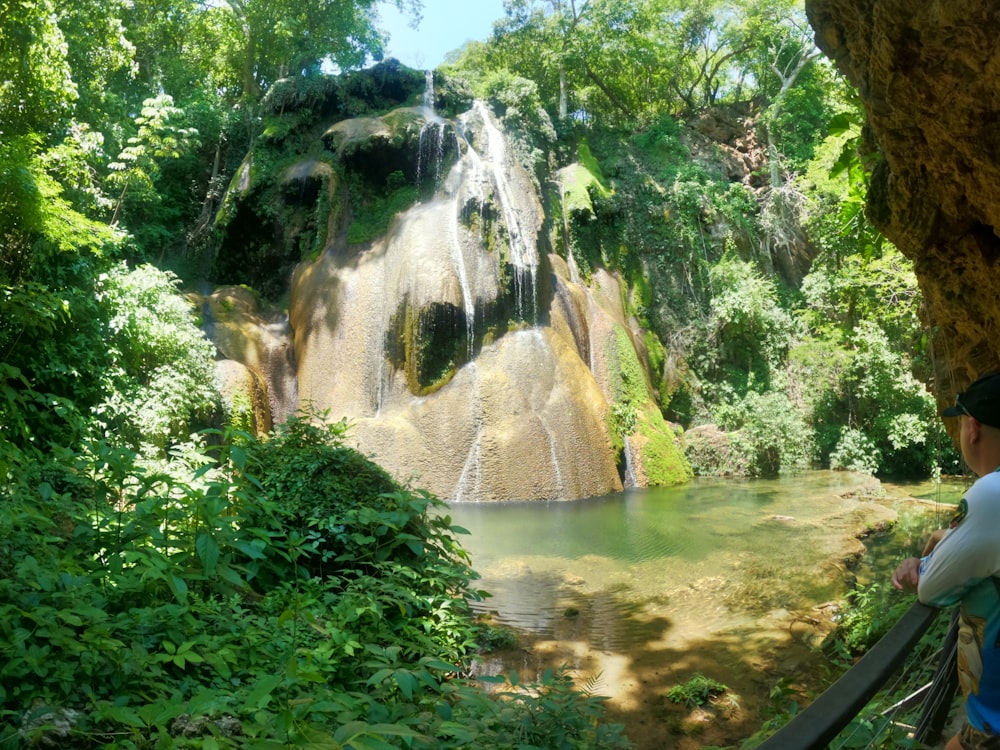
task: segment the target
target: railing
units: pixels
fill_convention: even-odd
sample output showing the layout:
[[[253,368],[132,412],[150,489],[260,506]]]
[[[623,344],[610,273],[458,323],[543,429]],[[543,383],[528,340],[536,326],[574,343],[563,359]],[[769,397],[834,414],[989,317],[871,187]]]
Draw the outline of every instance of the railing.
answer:
[[[827,747],[900,668],[909,654],[941,611],[918,603],[906,612],[893,628],[868,651],[863,658],[805,709],[775,734],[758,746],[758,750],[820,750]],[[932,681],[895,705],[893,709],[921,702],[923,706],[919,721],[913,729],[913,736],[918,742],[933,743],[941,736],[957,686],[957,673],[955,667],[957,636],[957,610],[943,645],[936,673]]]

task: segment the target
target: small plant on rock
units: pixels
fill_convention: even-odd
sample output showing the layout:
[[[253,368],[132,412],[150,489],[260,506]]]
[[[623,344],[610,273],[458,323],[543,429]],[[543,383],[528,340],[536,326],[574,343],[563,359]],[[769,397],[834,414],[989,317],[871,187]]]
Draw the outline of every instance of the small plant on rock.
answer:
[[[721,695],[728,691],[728,686],[700,673],[697,673],[687,681],[670,689],[666,697],[673,703],[684,704],[690,707],[700,706]]]

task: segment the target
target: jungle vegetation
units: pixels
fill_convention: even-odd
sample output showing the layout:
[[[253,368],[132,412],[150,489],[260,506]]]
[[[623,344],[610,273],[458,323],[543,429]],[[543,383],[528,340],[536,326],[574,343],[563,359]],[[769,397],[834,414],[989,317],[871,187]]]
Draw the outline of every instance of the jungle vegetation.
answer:
[[[485,634],[470,616],[476,578],[440,500],[395,482],[345,445],[346,426],[296,417],[264,437],[243,430],[214,387],[214,353],[182,291],[200,282],[215,241],[212,228],[226,185],[265,126],[269,95],[321,85],[325,69],[354,70],[382,56],[375,0],[73,0],[0,0],[0,745],[14,747],[50,742],[77,747],[626,747],[621,728],[603,723],[600,700],[558,672],[526,691],[508,683],[491,694],[464,678]],[[630,309],[649,327],[662,413],[704,439],[689,441],[689,460],[702,474],[763,475],[812,465],[913,477],[951,470],[955,459],[927,391],[930,351],[912,268],[866,221],[862,208],[871,161],[853,94],[816,52],[800,6],[787,0],[510,0],[490,39],[457,50],[441,74],[464,83],[498,110],[542,180],[575,163],[584,180],[549,204],[573,219],[552,244],[587,268],[605,265],[630,280]],[[740,144],[693,138],[694,124],[717,115],[740,123]],[[735,151],[751,168],[736,180],[724,165]],[[417,15],[420,0],[396,0]]]

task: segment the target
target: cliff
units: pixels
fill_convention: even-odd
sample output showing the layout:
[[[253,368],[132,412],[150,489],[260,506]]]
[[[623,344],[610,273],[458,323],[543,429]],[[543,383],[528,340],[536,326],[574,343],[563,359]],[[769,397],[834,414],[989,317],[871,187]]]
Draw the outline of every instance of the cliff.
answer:
[[[348,83],[327,79],[311,87],[306,102],[293,90],[275,98],[281,102],[232,182],[216,227],[220,239],[214,274],[230,284],[200,299],[207,330],[218,347],[231,390],[270,410],[253,409],[253,427],[280,421],[300,407],[319,417],[350,422],[350,439],[401,482],[412,482],[450,501],[571,499],[618,492],[625,486],[675,483],[691,476],[675,433],[655,405],[645,332],[626,306],[627,289],[619,274],[593,267],[585,278],[549,246],[538,179],[524,164],[503,124],[488,105],[437,91],[434,78],[391,66],[359,74],[370,86],[397,94],[374,103],[342,105]],[[237,283],[284,298],[288,315],[267,315]]]
[[[995,368],[1000,360],[1000,242],[995,228],[1000,224],[1000,51],[996,42],[1000,27],[1000,6],[988,0],[934,0],[917,4],[896,0],[807,0],[806,8],[818,45],[858,89],[866,111],[869,136],[877,156],[867,210],[875,225],[912,260],[925,300],[924,321],[933,329],[934,391],[943,405],[980,373]]]

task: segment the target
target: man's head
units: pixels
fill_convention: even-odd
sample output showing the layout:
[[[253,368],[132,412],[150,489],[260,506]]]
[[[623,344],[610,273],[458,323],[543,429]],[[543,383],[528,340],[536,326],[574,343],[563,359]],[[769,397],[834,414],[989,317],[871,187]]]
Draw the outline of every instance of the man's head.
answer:
[[[967,417],[961,420],[960,443],[962,454],[970,469],[978,476],[994,471],[1000,466],[1000,372],[991,372],[981,376],[963,392],[957,395],[954,405],[941,411],[942,416]]]
[[[975,381],[963,392],[957,395],[954,405],[945,409],[941,412],[942,416],[958,416],[967,415],[971,416],[984,425],[1000,428],[1000,372],[990,372],[981,376]]]

